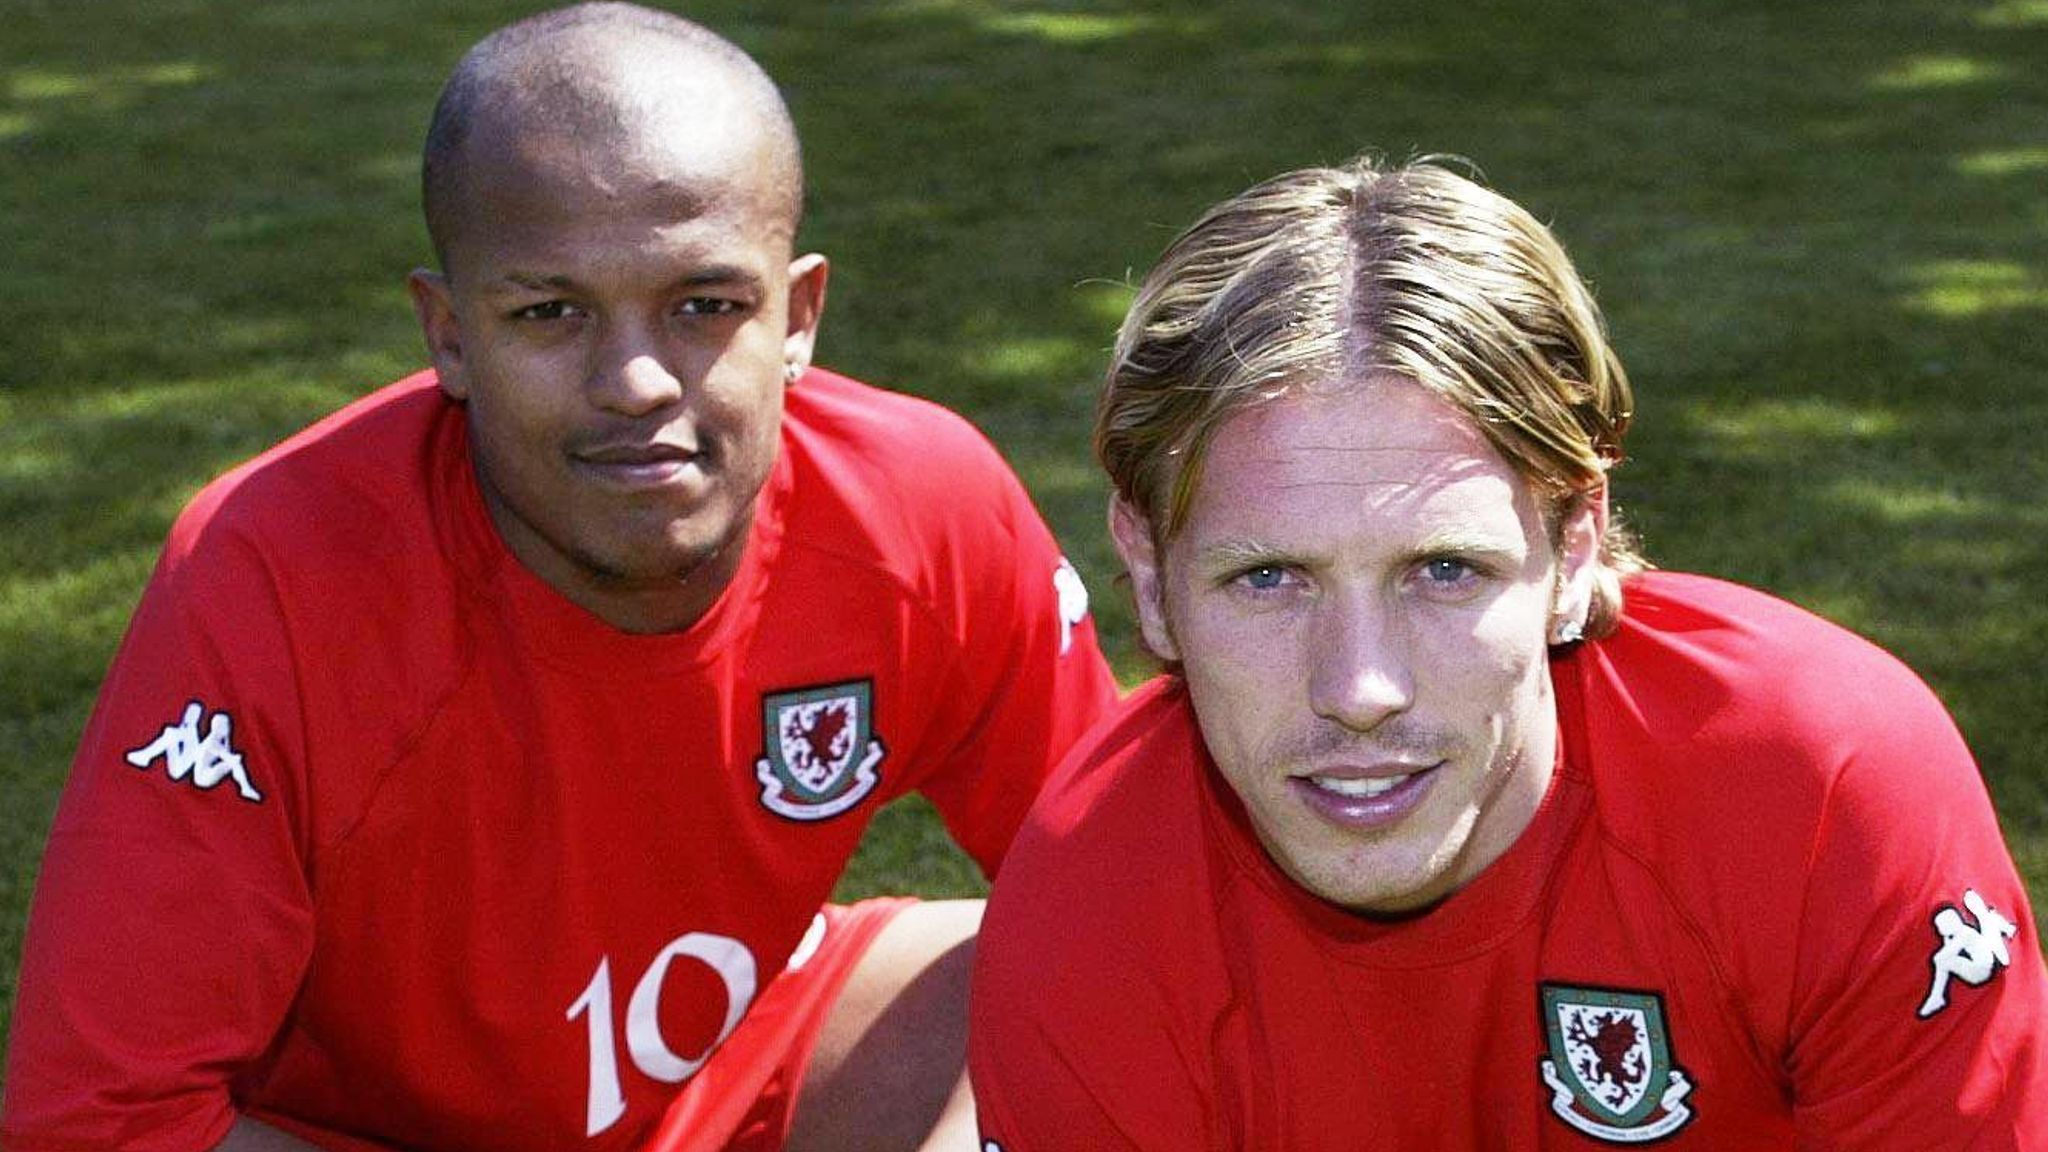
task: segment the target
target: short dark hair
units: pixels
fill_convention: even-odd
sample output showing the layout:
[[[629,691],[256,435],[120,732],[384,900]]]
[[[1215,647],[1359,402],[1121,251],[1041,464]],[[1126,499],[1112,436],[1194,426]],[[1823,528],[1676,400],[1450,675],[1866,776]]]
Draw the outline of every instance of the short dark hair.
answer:
[[[544,88],[595,97],[617,78],[585,67],[583,58],[562,49],[576,42],[638,43],[677,51],[681,65],[719,71],[744,90],[750,106],[760,113],[767,138],[778,153],[792,236],[801,220],[803,183],[801,152],[793,122],[777,86],[746,52],[709,29],[677,15],[631,3],[602,0],[543,12],[496,30],[472,47],[460,60],[437,99],[423,148],[422,199],[429,235],[442,270],[448,271],[448,249],[459,213],[464,148],[482,117],[519,103],[509,98]]]

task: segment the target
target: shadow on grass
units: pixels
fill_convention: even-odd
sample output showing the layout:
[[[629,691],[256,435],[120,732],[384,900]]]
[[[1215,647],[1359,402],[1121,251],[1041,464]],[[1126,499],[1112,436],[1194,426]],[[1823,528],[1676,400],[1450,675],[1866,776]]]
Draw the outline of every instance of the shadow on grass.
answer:
[[[787,89],[807,147],[811,192],[806,241],[836,261],[824,362],[961,408],[1011,455],[1092,586],[1108,646],[1127,674],[1139,666],[1085,446],[1094,389],[1131,281],[1200,208],[1270,174],[1359,152],[1458,152],[1557,228],[1600,293],[1639,389],[1640,427],[1616,488],[1665,564],[1749,581],[1807,603],[1896,649],[1937,686],[1977,750],[2039,905],[2048,904],[2048,798],[2035,767],[2048,736],[2040,695],[2048,654],[2042,441],[2048,430],[2040,325],[2048,304],[2047,16],[2037,0],[1779,6],[1738,0],[1592,5],[1532,17],[1521,3],[1373,5],[1370,14],[1321,3],[1003,3],[963,0],[745,5],[733,0],[691,10],[756,52]],[[509,14],[483,0],[437,5],[429,18],[397,0],[241,6],[107,0],[87,20],[51,2],[20,5],[0,54],[0,308],[0,526],[14,543],[0,560],[0,694],[8,717],[0,787],[20,798],[0,839],[0,951],[11,961],[52,794],[99,676],[175,507],[208,476],[420,360],[401,277],[426,256],[412,160],[436,88],[463,47]],[[972,891],[973,867],[948,854],[924,810],[879,819],[848,890]]]

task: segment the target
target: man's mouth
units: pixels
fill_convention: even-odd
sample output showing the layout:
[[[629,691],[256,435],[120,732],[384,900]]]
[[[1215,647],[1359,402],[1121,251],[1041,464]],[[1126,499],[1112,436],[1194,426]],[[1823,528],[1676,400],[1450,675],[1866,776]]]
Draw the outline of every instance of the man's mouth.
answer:
[[[665,442],[603,444],[571,452],[571,460],[578,469],[608,484],[629,489],[660,488],[699,482],[707,475],[707,455],[701,451]]]
[[[1413,777],[1416,773],[1406,773],[1401,775],[1372,777],[1357,777],[1311,776],[1307,778],[1310,783],[1321,789],[1346,797],[1377,797],[1390,792]]]
[[[1392,764],[1350,765],[1322,769],[1289,778],[1288,787],[1297,799],[1325,820],[1352,830],[1367,831],[1394,825],[1414,810],[1428,793],[1443,762],[1422,765]]]

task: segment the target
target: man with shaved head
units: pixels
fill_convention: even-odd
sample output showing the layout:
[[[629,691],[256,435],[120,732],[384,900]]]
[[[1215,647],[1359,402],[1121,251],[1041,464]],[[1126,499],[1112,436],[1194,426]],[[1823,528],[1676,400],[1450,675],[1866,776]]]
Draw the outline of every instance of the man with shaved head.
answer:
[[[1048,768],[1114,697],[1075,579],[1025,493],[983,438],[946,411],[811,367],[828,263],[794,248],[803,187],[796,135],[775,86],[741,50],[681,18],[621,3],[548,12],[490,35],[462,60],[437,106],[425,151],[425,207],[439,268],[410,278],[433,368],[375,392],[208,486],[180,517],[101,693],[53,828],[24,953],[0,1140],[8,1149],[709,1149],[974,1147],[963,1074],[965,978],[980,902],[825,902],[877,807],[913,789],[928,795],[965,849],[992,874]]]

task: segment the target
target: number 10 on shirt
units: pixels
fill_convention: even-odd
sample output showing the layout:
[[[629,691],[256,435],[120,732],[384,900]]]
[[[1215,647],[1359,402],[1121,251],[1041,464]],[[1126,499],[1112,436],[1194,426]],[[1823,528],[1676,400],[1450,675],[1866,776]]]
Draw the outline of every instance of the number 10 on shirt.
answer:
[[[757,965],[750,951],[738,940],[710,933],[692,932],[674,939],[659,952],[638,979],[627,1002],[624,1023],[626,1051],[637,1071],[656,1081],[677,1085],[695,1073],[744,1016],[757,991]],[[566,1020],[584,1016],[588,1040],[589,1072],[586,1137],[597,1135],[617,1122],[627,1111],[618,1061],[618,1033],[609,956],[601,957],[592,978],[566,1012]],[[659,1017],[660,997],[668,970],[678,959],[687,957],[708,966],[722,981],[727,994],[728,1008],[720,1032],[701,1053],[687,1059],[673,1051],[661,1033]]]

